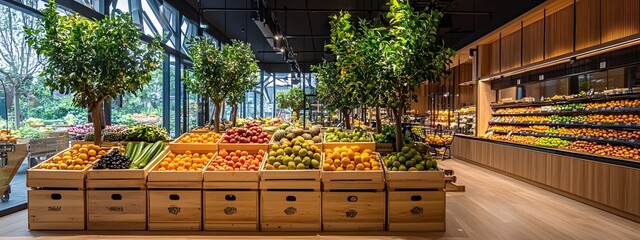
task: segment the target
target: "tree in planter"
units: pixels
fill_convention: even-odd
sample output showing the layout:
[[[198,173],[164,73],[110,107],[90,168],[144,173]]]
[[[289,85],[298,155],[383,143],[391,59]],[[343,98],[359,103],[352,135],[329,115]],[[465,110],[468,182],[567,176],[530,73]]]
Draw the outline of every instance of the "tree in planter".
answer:
[[[80,107],[89,107],[94,124],[95,144],[101,144],[101,123],[103,102],[117,97],[127,93],[135,93],[151,80],[151,72],[158,67],[162,51],[157,40],[150,44],[143,44],[140,39],[141,34],[133,22],[129,14],[120,14],[110,15],[100,20],[93,21],[78,15],[62,16],[57,12],[54,1],[50,0],[43,11],[42,28],[25,28],[28,43],[36,49],[37,53],[48,58],[48,62],[42,73],[45,78],[45,85],[52,90],[65,94],[74,93],[73,104]]]
[[[276,97],[277,105],[278,103],[278,108],[283,109],[292,109],[292,118],[294,113],[295,113],[296,120],[300,118],[300,112],[304,107],[304,93],[301,87],[292,87],[290,90],[277,92]]]
[[[231,44],[225,46],[223,53],[226,52],[227,62],[227,70],[231,72],[227,75],[231,77],[230,82],[230,90],[227,99],[227,103],[232,107],[231,114],[231,119],[233,126],[235,126],[237,117],[238,104],[243,102],[245,99],[245,93],[253,89],[258,83],[258,73],[259,69],[252,51],[250,44],[241,42],[233,39]]]
[[[227,78],[225,74],[225,65],[222,51],[218,47],[211,39],[201,36],[189,40],[190,44],[188,51],[193,63],[193,73],[185,76],[185,84],[189,92],[202,96],[202,98],[207,99],[214,103],[215,108],[214,117],[214,132],[220,132],[220,117],[222,104],[226,97],[226,93],[230,90]]]
[[[435,9],[427,13],[414,11],[406,0],[390,0],[389,4],[390,10],[387,15],[391,25],[387,35],[384,40],[380,42],[382,51],[381,63],[383,75],[378,83],[389,92],[381,96],[383,101],[393,111],[395,123],[396,146],[399,151],[403,146],[402,125],[402,119],[410,100],[418,100],[413,90],[426,81],[438,81],[443,75],[447,74],[447,68],[454,51],[444,46],[444,42],[438,39],[437,32],[439,21],[443,14]]]
[[[343,121],[345,124],[345,128],[350,129],[350,121],[349,119],[350,111],[359,104],[353,96],[354,95],[349,95],[345,88],[339,82],[339,71],[335,63],[330,63],[326,61],[320,64],[312,66],[312,70],[316,72],[316,76],[318,80],[317,87],[317,97],[320,102],[324,104],[326,109],[331,112],[338,110],[343,114]]]

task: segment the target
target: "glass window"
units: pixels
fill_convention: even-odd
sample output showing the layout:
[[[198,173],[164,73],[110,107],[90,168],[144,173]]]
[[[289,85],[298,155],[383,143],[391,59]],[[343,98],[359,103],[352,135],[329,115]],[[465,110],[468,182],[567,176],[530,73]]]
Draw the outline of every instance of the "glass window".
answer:
[[[170,104],[170,110],[169,108],[170,116],[170,126],[165,126],[169,132],[172,137],[177,137],[176,131],[176,124],[180,124],[175,122],[175,118],[176,114],[180,114],[175,111],[176,107],[176,104],[181,104],[177,102],[176,93],[175,69],[176,65],[176,59],[174,55],[170,55],[170,65],[168,70],[169,72],[169,78],[170,100],[169,98]]]
[[[154,125],[158,125],[162,124],[162,113],[163,100],[162,96],[163,82],[163,69],[161,68],[152,73],[151,82],[136,94],[127,94],[113,102],[112,107],[112,124],[117,125],[121,124],[124,125],[141,124]]]
[[[619,68],[615,69],[609,70],[607,72],[607,89],[625,88],[625,68]]]
[[[544,92],[543,97],[548,98],[552,97],[556,95],[569,95],[569,78],[560,78],[562,79],[557,79],[549,80],[544,82]]]
[[[516,100],[516,87],[509,87],[511,88],[502,89],[498,91],[498,98],[499,100],[507,98],[512,98],[510,99]]]

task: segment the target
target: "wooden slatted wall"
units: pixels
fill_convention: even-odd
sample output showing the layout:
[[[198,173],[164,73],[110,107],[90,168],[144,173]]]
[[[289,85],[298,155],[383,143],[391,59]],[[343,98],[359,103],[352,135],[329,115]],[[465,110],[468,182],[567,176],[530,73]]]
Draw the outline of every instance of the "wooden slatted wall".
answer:
[[[500,65],[500,39],[499,39],[489,44],[491,45],[490,62],[490,74],[496,74],[501,72]]]
[[[600,15],[600,0],[581,0],[576,2],[576,50],[580,50],[582,49],[600,44],[600,35],[601,37],[600,26],[601,22]]]
[[[573,51],[573,5],[562,9],[545,17],[545,59],[562,55]]]
[[[521,36],[521,30],[518,30],[508,35],[503,36],[502,40],[501,49],[501,69],[510,69],[522,66],[521,65],[521,49],[522,45]]]
[[[522,48],[522,64],[523,66],[543,60],[544,38],[544,20],[542,19],[523,27]]]
[[[604,43],[638,33],[640,29],[640,0],[601,0],[602,28],[602,43]]]

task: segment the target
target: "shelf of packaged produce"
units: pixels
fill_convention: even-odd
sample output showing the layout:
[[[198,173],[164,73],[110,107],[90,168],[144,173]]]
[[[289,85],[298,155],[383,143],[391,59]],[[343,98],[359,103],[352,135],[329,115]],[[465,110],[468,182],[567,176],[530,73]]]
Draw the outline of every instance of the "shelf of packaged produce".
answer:
[[[586,124],[584,123],[562,122],[498,122],[490,121],[489,124],[510,125],[521,125],[525,126],[534,125],[562,126],[571,127],[583,127],[604,128],[627,129],[631,129],[636,130],[640,129],[640,124],[620,123],[590,123]]]
[[[640,147],[640,140],[637,141],[632,139],[630,140],[623,140],[612,138],[597,138],[585,136],[576,136],[559,134],[543,133],[522,132],[514,131],[511,132],[507,131],[493,131],[494,133],[507,134],[511,133],[512,134],[525,136],[546,137],[551,137],[574,141],[582,140],[583,141],[595,142],[604,144],[627,145],[633,147]]]
[[[605,95],[597,95],[593,97],[587,97],[571,99],[555,101],[536,102],[524,103],[500,104],[492,104],[490,108],[496,109],[503,108],[526,107],[548,106],[551,105],[559,105],[573,103],[577,103],[596,102],[614,100],[635,99],[640,98],[640,93],[631,93],[629,94]]]
[[[523,116],[546,115],[578,115],[602,113],[625,113],[640,112],[640,107],[634,107],[630,108],[617,108],[595,109],[588,109],[590,110],[584,109],[565,110],[557,111],[541,111],[533,112],[511,113],[493,113],[492,116]]]
[[[640,169],[640,161],[633,159],[602,155],[593,154],[585,152],[582,152],[557,148],[544,147],[519,143],[501,140],[488,139],[465,135],[457,135],[462,138],[467,138],[493,143],[519,147],[531,150],[540,151],[555,154],[563,155],[571,157],[585,159],[593,161],[611,164],[628,167]]]

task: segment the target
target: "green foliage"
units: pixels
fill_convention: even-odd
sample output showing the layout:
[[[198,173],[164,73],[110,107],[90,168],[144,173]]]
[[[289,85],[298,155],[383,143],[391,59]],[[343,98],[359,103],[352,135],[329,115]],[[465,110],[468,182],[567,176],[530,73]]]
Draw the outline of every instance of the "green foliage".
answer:
[[[334,111],[346,108],[351,109],[357,106],[358,102],[350,95],[339,81],[339,72],[336,63],[325,62],[321,63],[322,64],[312,66],[312,70],[316,72],[316,76],[318,80],[317,87],[317,98],[326,106],[324,107],[330,111]]]
[[[64,94],[75,93],[73,101],[75,105],[81,107],[92,106],[101,101],[128,93],[134,93],[150,81],[152,71],[158,67],[162,50],[156,40],[153,44],[143,44],[140,39],[141,34],[133,22],[129,14],[116,14],[110,15],[98,21],[89,20],[76,14],[65,16],[58,14],[54,1],[50,0],[43,12],[43,28],[34,29],[25,27],[29,44],[36,49],[38,54],[46,56],[49,60],[42,74],[45,78],[45,86]]]
[[[133,22],[129,14],[117,14],[109,15],[100,20],[93,21],[75,14],[67,16],[61,16],[57,11],[55,2],[50,0],[43,11],[42,28],[34,28],[24,27],[28,42],[39,54],[48,58],[48,62],[41,74],[45,79],[45,86],[62,94],[74,94],[73,99],[74,105],[80,107],[88,107],[93,110],[101,109],[102,102],[128,93],[131,94],[136,92],[151,80],[151,72],[158,67],[162,51],[157,38],[150,44],[143,44],[139,30]],[[96,143],[100,143],[100,125],[101,111],[93,111],[92,115],[98,124],[94,124],[94,132],[96,136]]]
[[[287,91],[280,91],[276,93],[276,101],[278,105],[277,107],[281,109],[291,109],[293,113],[299,114],[299,111],[304,108],[304,93],[301,87],[293,87]]]

